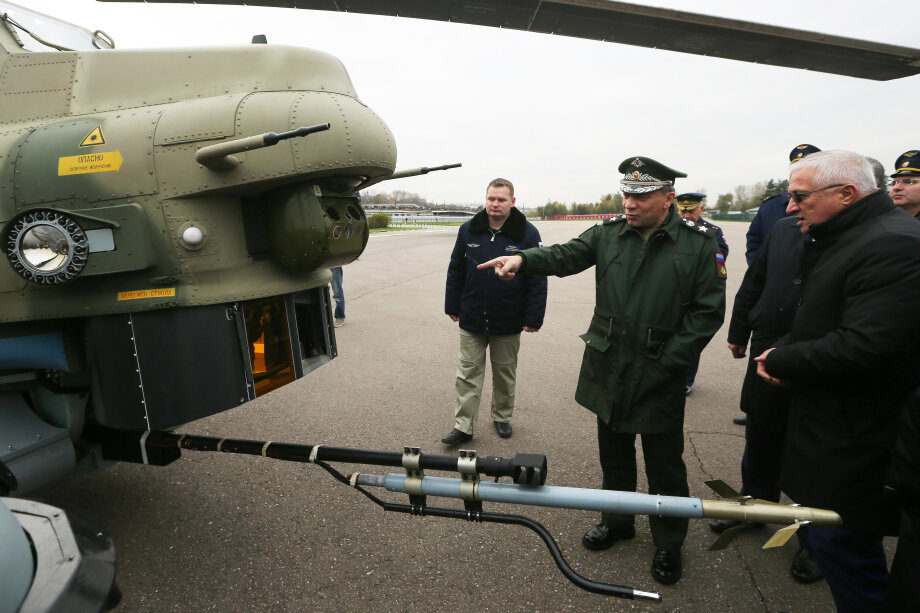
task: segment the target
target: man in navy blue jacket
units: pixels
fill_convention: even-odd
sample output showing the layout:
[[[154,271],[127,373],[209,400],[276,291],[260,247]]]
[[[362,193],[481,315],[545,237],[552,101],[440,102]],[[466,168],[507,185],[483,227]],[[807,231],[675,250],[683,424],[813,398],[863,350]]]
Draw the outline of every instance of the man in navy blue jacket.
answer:
[[[477,265],[502,255],[509,255],[528,248],[542,246],[539,232],[515,207],[514,188],[509,180],[498,178],[489,183],[486,195],[486,207],[459,228],[456,242],[449,263],[446,286],[445,313],[460,326],[460,346],[456,379],[456,397],[455,428],[442,439],[443,444],[453,445],[470,441],[475,430],[485,371],[485,357],[488,350],[492,367],[493,383],[491,414],[495,428],[500,437],[507,438],[513,433],[510,423],[514,407],[517,357],[521,331],[537,332],[543,324],[547,291],[546,276],[520,276],[510,282],[499,279],[492,269],[477,270]]]

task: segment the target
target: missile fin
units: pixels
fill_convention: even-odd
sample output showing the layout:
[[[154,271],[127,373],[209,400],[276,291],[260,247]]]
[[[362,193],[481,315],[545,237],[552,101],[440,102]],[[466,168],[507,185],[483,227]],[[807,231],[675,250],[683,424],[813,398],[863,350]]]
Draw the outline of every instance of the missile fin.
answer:
[[[741,500],[746,498],[723,481],[718,479],[706,481],[704,483],[717,494],[723,498],[731,500]]]
[[[783,546],[796,532],[801,526],[811,522],[799,522],[784,527],[776,531],[766,543],[761,547],[764,549]]]
[[[727,529],[723,532],[718,537],[709,548],[710,551],[715,551],[724,549],[743,531],[748,527],[742,523]]]

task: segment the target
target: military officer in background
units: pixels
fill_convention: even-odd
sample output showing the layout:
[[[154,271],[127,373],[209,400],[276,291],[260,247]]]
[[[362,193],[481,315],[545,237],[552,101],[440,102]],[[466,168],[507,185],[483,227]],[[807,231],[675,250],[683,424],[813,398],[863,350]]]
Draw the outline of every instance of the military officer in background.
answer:
[[[774,226],[779,220],[789,216],[786,210],[789,203],[789,194],[785,192],[780,194],[768,197],[763,200],[746,234],[746,259],[749,267],[753,264],[759,250]],[[821,149],[811,144],[801,144],[794,147],[790,152],[788,158],[790,164],[795,164],[809,155],[821,151]],[[738,425],[747,425],[746,414],[740,416],[733,418],[733,422]]]
[[[702,217],[705,210],[705,204],[706,194],[689,192],[681,194],[677,196],[675,202],[678,214],[683,218],[713,230],[715,233],[719,248],[726,260],[730,249],[729,248],[721,228]]]
[[[920,150],[910,150],[899,156],[895,163],[895,172],[891,175],[892,181],[890,195],[895,204],[909,214],[920,220]]]
[[[786,211],[789,200],[789,193],[783,193],[764,199],[749,227],[746,237],[746,257],[748,265],[752,264],[760,247],[777,221],[789,215]],[[821,151],[818,147],[810,144],[800,144],[793,148],[789,155],[789,164],[794,164],[813,153]]]
[[[605,490],[635,491],[637,486],[636,435],[640,434],[650,494],[687,496],[689,491],[683,455],[684,443],[685,369],[692,364],[723,322],[725,306],[725,262],[712,230],[681,218],[676,211],[674,180],[687,175],[647,157],[636,156],[624,160],[619,167],[625,214],[604,221],[566,243],[528,250],[487,261],[478,268],[492,267],[500,278],[511,279],[517,274],[569,276],[595,266],[596,307],[588,329],[582,336],[585,349],[575,396],[578,403],[597,415],[599,453]],[[655,580],[668,585],[677,582],[682,576],[681,548],[687,534],[688,519],[649,517],[656,552],[650,569]],[[601,522],[581,538],[586,549],[599,550],[635,536],[634,515],[603,514]]]
[[[706,197],[705,193],[691,193],[679,194],[676,198],[676,206],[678,214],[683,218],[714,231],[721,252],[723,256],[723,263],[727,258],[729,249],[721,228],[702,217],[705,207],[704,201]],[[692,391],[699,365],[699,360],[688,366],[686,373],[685,392],[688,396]]]

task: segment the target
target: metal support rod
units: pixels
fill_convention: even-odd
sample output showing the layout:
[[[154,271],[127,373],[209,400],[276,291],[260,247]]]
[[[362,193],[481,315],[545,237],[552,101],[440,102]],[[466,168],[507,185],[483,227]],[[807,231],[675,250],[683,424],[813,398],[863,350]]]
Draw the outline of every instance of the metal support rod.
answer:
[[[558,568],[569,581],[583,590],[602,595],[631,599],[641,599],[660,602],[662,597],[658,593],[642,591],[626,586],[601,583],[590,580],[575,572],[564,558],[558,545],[548,531],[538,522],[527,517],[518,515],[484,512],[473,515],[465,510],[427,507],[424,516],[443,517],[482,522],[524,526],[538,534],[545,544]],[[384,510],[416,515],[413,505],[387,502],[383,504]]]

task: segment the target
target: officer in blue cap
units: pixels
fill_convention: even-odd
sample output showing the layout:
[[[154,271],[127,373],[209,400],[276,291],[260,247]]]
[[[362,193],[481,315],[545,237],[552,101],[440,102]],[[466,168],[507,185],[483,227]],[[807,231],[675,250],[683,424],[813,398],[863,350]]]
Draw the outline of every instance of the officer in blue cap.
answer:
[[[762,202],[757,213],[751,222],[746,237],[746,259],[749,267],[752,265],[761,246],[774,226],[779,220],[788,216],[786,211],[789,201],[788,192],[767,197]],[[790,164],[794,164],[810,154],[822,151],[817,147],[810,144],[799,144],[791,150],[788,157]],[[733,419],[734,424],[741,425],[746,425],[746,416],[742,415]]]
[[[728,255],[729,249],[721,228],[702,217],[705,206],[704,201],[707,195],[695,192],[679,194],[674,201],[679,216],[696,224],[712,230],[715,234],[722,257],[723,266]],[[688,365],[686,371],[685,392],[686,396],[691,393],[699,365],[699,359],[695,363]]]
[[[899,156],[895,163],[895,172],[891,175],[892,181],[889,193],[895,204],[909,214],[920,220],[920,150],[910,150]]]
[[[755,217],[752,221],[746,236],[746,257],[748,265],[752,263],[760,247],[766,238],[773,226],[778,220],[788,216],[786,210],[789,198],[788,194],[785,193],[768,197],[763,200]],[[792,149],[789,155],[790,164],[794,164],[810,154],[821,151],[818,147],[810,144],[800,144]]]

